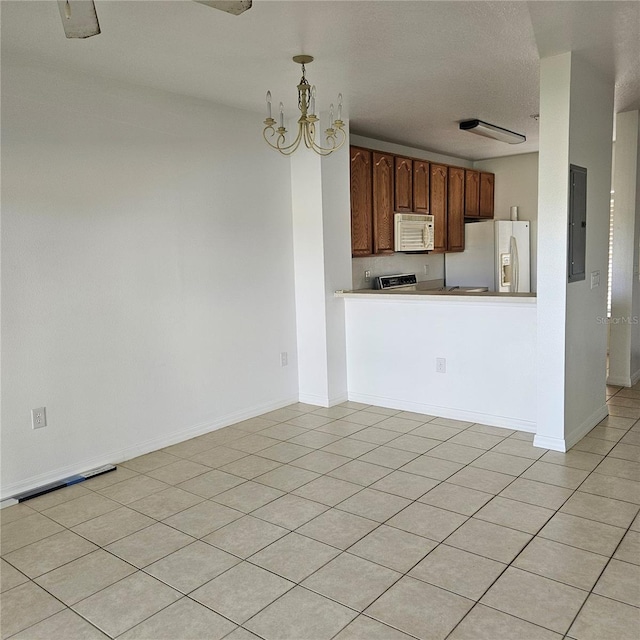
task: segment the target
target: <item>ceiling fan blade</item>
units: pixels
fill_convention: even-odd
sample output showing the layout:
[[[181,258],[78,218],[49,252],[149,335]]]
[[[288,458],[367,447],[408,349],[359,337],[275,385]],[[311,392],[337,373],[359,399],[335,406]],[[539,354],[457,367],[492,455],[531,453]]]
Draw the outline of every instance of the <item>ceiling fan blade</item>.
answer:
[[[87,38],[101,33],[99,25],[94,2],[91,0],[58,0],[58,5],[66,37],[69,38]]]
[[[194,1],[207,6],[221,10],[234,15],[239,15],[252,7],[252,0],[194,0]]]

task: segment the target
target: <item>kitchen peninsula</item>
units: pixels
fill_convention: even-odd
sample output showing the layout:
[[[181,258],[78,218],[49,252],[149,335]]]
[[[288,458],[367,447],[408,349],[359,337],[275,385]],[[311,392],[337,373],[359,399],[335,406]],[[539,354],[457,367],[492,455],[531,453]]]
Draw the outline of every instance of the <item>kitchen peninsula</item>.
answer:
[[[344,298],[346,325],[347,371],[350,400],[460,420],[533,432],[536,428],[536,335],[537,311],[535,294],[480,292],[454,292],[429,289],[425,290],[395,292],[368,290],[337,292],[336,296]]]

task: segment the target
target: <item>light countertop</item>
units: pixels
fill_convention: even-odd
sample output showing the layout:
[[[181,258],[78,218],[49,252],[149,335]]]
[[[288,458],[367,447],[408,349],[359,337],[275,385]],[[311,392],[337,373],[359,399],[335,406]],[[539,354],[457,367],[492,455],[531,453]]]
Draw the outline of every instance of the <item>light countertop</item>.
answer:
[[[441,281],[427,281],[423,282],[418,282],[415,290],[399,289],[390,289],[382,290],[372,289],[342,290],[336,291],[335,295],[339,297],[350,298],[362,297],[371,299],[391,297],[392,298],[413,299],[425,297],[486,298],[496,298],[505,301],[509,299],[532,299],[535,303],[536,293],[517,293],[485,291],[480,292],[455,290],[451,291],[443,289]]]

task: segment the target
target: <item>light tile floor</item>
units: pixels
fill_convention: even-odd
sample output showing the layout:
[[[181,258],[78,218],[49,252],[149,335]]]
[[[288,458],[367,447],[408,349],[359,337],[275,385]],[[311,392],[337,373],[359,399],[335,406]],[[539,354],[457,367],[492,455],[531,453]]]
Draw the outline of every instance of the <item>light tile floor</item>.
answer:
[[[29,639],[226,640],[445,640],[638,640],[640,628],[640,386],[633,389],[610,388],[610,415],[566,455],[533,447],[527,433],[348,402],[328,410],[299,403],[120,464],[118,470],[2,510],[2,638]]]

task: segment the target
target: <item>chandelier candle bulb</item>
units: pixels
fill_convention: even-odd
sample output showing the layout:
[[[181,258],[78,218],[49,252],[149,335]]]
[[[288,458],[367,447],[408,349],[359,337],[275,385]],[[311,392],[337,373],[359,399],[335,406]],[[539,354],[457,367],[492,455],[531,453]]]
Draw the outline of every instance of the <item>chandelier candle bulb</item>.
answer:
[[[266,97],[267,107],[267,119],[271,119],[272,117],[272,106],[271,99],[272,101],[271,92],[267,91]]]
[[[280,128],[284,128],[284,106],[282,102],[281,101],[279,106],[280,122]]]
[[[334,107],[333,102],[330,106],[330,126],[332,126],[334,122]]]
[[[337,117],[337,121],[341,121],[342,119],[342,93],[338,94],[338,98]]]
[[[311,115],[315,115],[315,102],[316,88],[314,84],[311,89],[311,95],[310,106],[309,110]]]

